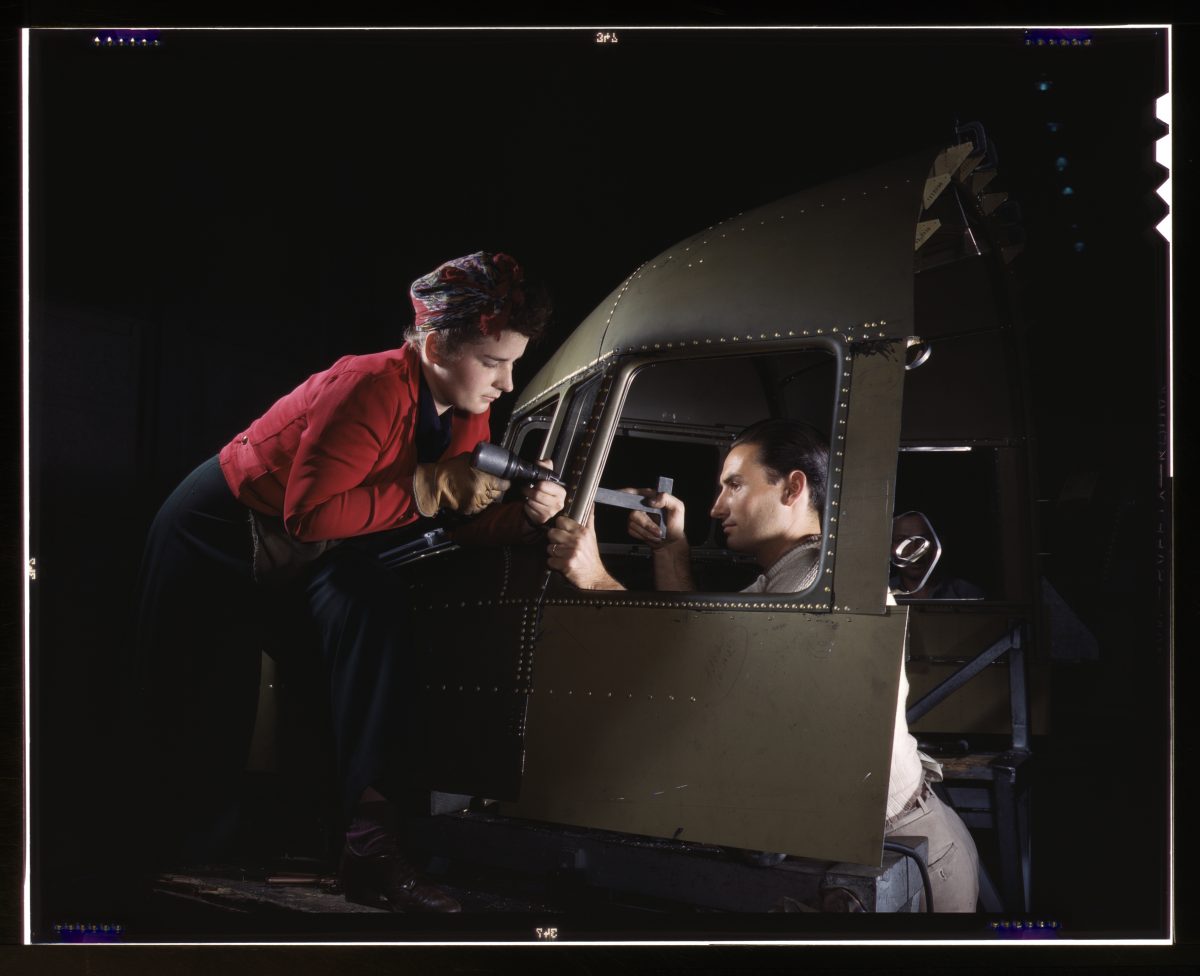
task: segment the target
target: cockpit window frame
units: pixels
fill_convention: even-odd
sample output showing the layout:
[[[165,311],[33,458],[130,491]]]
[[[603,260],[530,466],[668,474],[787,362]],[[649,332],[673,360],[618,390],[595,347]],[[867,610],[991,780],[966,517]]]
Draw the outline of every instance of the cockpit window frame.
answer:
[[[694,359],[752,357],[821,348],[834,358],[836,375],[842,382],[834,382],[833,428],[830,432],[831,462],[823,517],[822,545],[816,583],[807,590],[797,593],[760,594],[704,591],[677,593],[652,590],[604,591],[575,591],[581,602],[708,610],[728,608],[771,611],[830,612],[834,607],[830,581],[836,559],[836,534],[830,531],[836,521],[841,492],[840,477],[836,477],[832,445],[837,438],[839,425],[844,427],[849,397],[846,344],[833,336],[818,336],[772,343],[767,351],[761,343],[714,350],[709,346],[687,347],[649,354],[632,354],[619,357],[607,369],[611,382],[605,405],[592,434],[592,443],[573,491],[567,514],[581,521],[590,515],[599,483],[621,420],[628,394],[638,373],[651,365]]]

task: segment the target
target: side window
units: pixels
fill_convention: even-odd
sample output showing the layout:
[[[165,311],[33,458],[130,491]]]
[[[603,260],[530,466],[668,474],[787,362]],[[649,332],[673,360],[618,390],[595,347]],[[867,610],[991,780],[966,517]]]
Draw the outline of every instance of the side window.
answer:
[[[596,403],[604,378],[603,372],[597,372],[578,381],[566,391],[541,404],[532,412],[513,420],[505,438],[504,446],[526,461],[534,461],[541,457],[545,448],[549,447],[554,470],[561,476],[570,480],[581,455],[581,442],[587,439],[582,436]]]
[[[672,479],[672,492],[686,505],[685,532],[693,553],[693,574],[697,588],[704,591],[739,590],[759,574],[751,564],[733,565],[737,560],[723,548],[715,522],[709,514],[718,477],[729,439],[727,435],[716,441],[693,438],[674,439],[664,432],[622,427],[614,438],[601,480],[601,488],[620,490],[627,487],[656,488],[660,476]],[[628,589],[651,590],[655,588],[648,546],[636,544],[627,532],[629,510],[597,502],[592,511],[600,550],[610,570]]]
[[[539,457],[552,422],[559,399],[556,397],[547,403],[542,405],[533,413],[520,419],[510,438],[510,448],[524,460],[533,461]]]
[[[598,486],[604,489],[655,488],[660,477],[673,479],[672,491],[686,506],[685,530],[692,552],[692,572],[698,592],[737,592],[755,580],[762,570],[749,554],[728,548],[719,524],[709,515],[717,494],[722,465],[734,437],[754,422],[778,416],[812,423],[828,440],[834,419],[837,359],[827,347],[815,347],[775,354],[686,359],[652,363],[638,370],[626,397]],[[611,573],[630,589],[653,590],[654,582],[649,549],[630,538],[627,529],[629,510],[597,502],[592,509],[600,550]]]

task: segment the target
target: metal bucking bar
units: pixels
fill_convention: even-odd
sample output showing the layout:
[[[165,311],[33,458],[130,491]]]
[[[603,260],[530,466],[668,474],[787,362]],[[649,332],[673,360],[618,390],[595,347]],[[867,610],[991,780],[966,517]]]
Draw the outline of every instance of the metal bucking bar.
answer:
[[[665,520],[661,509],[648,505],[644,496],[623,491],[597,487],[594,502],[643,512],[658,520],[660,538],[665,539],[666,531]],[[673,491],[673,478],[659,477],[657,485],[657,493],[669,493]]]

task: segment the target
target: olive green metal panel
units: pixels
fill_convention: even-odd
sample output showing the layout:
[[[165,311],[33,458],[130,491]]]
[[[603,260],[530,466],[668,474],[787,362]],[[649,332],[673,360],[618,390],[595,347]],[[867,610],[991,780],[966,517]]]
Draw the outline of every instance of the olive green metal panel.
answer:
[[[889,578],[889,558],[904,377],[905,341],[895,340],[854,346],[852,359],[847,367],[850,394],[848,416],[840,420],[831,441],[829,532],[837,553],[837,571],[832,577],[834,609],[857,612],[884,613]]]
[[[648,352],[678,344],[733,342],[770,344],[775,339],[837,331],[855,338],[913,334],[913,262],[915,231],[927,174],[938,150],[931,150],[815,187],[725,219],[683,240],[635,268],[574,331],[522,391],[513,412],[519,412],[571,374],[614,352]]]
[[[545,574],[543,550],[534,546],[480,546],[439,552],[395,571],[396,623],[406,631],[402,647],[413,682],[413,699],[403,707],[416,708],[422,720],[405,731],[422,759],[431,789],[504,799],[518,795],[525,711],[530,682],[532,633]]]
[[[526,721],[525,762],[519,801],[507,810],[519,816],[582,826],[866,864],[879,865],[907,609],[894,607],[884,616],[807,613],[774,609],[698,611],[666,603],[658,608],[632,598],[628,604],[581,600],[545,606]]]

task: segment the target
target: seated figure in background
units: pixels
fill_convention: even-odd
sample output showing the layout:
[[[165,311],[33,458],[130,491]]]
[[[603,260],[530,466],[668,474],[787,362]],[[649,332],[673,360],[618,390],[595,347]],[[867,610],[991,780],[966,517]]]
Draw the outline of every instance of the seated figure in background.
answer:
[[[931,525],[926,516],[918,512],[907,512],[894,518],[892,542],[893,559],[892,564],[893,572],[888,585],[895,594],[909,599],[972,600],[985,599],[985,593],[981,588],[968,581],[943,575],[941,564],[935,563],[930,574],[930,563],[934,558],[936,550],[931,546],[911,561],[902,563],[895,558],[896,547],[906,539],[915,538],[923,540],[932,533]]]

